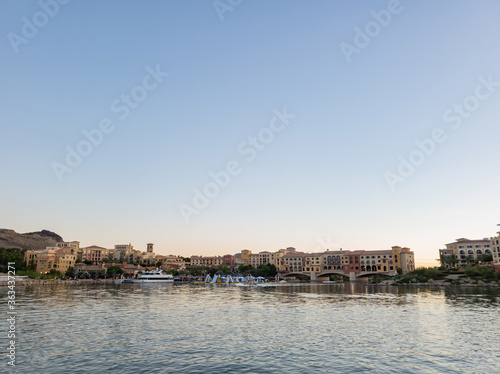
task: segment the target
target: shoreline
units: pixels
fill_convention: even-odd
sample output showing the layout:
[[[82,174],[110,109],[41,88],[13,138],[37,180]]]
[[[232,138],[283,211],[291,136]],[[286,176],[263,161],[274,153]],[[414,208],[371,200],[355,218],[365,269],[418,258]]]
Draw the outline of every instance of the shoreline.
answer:
[[[98,284],[112,284],[116,281],[113,279],[100,279],[96,280],[92,279],[65,280],[40,280],[31,279],[27,280],[21,280],[15,281],[15,286],[42,285],[68,284],[73,285]],[[12,280],[10,285],[8,281],[1,281],[0,286],[12,286]]]

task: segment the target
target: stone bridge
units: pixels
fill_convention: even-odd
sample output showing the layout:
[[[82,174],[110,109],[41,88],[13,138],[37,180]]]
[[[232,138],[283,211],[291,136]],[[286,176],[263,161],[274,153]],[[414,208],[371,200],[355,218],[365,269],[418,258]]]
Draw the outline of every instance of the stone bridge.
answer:
[[[309,277],[311,281],[315,281],[321,277],[328,277],[332,275],[340,275],[348,277],[350,281],[356,281],[357,278],[361,278],[366,277],[377,275],[383,275],[391,277],[395,276],[397,273],[394,271],[388,271],[384,272],[380,271],[372,271],[350,272],[345,272],[342,270],[326,270],[321,272],[301,272],[297,271],[286,273],[283,272],[279,273],[279,277],[300,276],[305,276]]]

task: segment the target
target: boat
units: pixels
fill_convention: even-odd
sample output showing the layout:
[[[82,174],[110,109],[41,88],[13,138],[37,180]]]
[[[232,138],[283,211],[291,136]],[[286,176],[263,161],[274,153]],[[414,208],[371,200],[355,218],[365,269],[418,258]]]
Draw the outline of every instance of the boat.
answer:
[[[160,268],[155,270],[147,271],[142,274],[137,278],[124,280],[123,283],[173,283],[174,279],[172,274],[168,274],[164,272]]]

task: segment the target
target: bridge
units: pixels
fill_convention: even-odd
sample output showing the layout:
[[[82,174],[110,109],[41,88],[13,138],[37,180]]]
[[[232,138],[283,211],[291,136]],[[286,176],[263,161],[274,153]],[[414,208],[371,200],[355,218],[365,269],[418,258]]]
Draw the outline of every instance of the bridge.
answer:
[[[279,274],[280,277],[303,276],[309,277],[311,281],[315,281],[322,277],[328,277],[332,275],[339,275],[349,277],[349,281],[356,281],[357,278],[361,278],[366,277],[377,275],[382,275],[392,277],[396,275],[396,271],[370,271],[350,272],[346,272],[342,270],[325,270],[321,272],[315,272],[295,271],[287,273],[281,272]]]

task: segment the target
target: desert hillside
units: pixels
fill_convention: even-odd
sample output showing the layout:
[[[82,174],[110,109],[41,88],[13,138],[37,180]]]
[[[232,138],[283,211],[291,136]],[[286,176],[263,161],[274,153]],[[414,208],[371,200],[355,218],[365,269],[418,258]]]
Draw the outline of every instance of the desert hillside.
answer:
[[[7,229],[0,229],[0,248],[10,248],[33,249],[42,249],[48,246],[54,246],[58,242],[63,241],[62,237],[48,230],[43,230],[38,232],[24,233],[17,233],[13,230]]]

